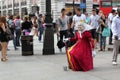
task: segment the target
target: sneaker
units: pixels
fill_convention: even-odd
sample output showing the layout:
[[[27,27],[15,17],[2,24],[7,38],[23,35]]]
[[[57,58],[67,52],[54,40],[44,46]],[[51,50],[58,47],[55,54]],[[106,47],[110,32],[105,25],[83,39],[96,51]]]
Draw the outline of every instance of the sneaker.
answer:
[[[113,61],[112,63],[113,65],[117,65],[117,62]]]

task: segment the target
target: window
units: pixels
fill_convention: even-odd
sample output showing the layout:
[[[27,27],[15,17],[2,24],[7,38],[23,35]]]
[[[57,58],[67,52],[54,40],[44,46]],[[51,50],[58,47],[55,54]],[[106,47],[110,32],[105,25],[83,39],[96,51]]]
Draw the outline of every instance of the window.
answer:
[[[107,2],[109,1],[105,2],[106,1],[102,2],[102,7],[111,7],[112,6],[112,2]]]

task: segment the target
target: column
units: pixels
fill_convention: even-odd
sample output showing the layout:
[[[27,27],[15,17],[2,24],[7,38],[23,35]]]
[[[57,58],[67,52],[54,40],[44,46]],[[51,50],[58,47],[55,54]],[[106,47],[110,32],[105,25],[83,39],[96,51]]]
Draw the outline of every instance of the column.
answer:
[[[14,0],[12,0],[12,13],[14,16]]]
[[[8,6],[8,2],[6,0],[6,15],[8,15],[8,9],[9,11]]]
[[[21,11],[22,9],[21,4],[21,0],[19,0],[19,14],[21,19],[21,13],[22,15]]]
[[[1,0],[1,4],[0,2],[1,6],[1,15],[3,15],[3,0]]]
[[[92,12],[93,5],[93,1],[91,0],[87,0],[86,3],[86,10],[88,13],[89,14],[93,13]]]
[[[31,0],[26,0],[27,4],[27,9],[29,15],[31,11]]]
[[[40,0],[40,5],[41,5],[40,9],[40,13],[41,13],[45,14],[46,12],[46,4],[45,0]]]
[[[52,6],[51,4],[52,8],[52,13],[51,11],[52,14],[53,22],[55,22],[58,16],[57,15],[57,1],[56,0],[52,0]]]

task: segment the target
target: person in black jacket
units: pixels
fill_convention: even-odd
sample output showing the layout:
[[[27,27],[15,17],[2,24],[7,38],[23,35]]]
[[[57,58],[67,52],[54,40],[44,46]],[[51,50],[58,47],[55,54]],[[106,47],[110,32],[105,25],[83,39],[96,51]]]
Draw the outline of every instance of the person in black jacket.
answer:
[[[31,24],[28,20],[28,17],[25,16],[24,18],[24,22],[22,24],[22,28],[21,28],[24,33],[26,31],[29,32],[31,31]],[[24,35],[24,34],[23,33],[23,35]]]

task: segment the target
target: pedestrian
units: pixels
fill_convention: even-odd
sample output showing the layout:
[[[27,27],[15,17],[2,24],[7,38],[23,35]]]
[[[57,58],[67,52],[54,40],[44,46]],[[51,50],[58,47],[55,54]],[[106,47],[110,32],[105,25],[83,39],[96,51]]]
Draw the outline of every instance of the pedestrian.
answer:
[[[7,29],[6,21],[6,17],[5,16],[1,16],[0,19],[0,40],[2,48],[1,52],[2,54],[1,62],[2,61],[7,61],[8,60],[7,57],[7,53],[8,41],[6,35],[6,27]]]
[[[93,9],[92,11],[92,15],[90,17],[90,24],[93,28],[91,31],[92,36],[94,40],[95,46],[97,45],[97,41],[99,40],[98,33],[96,32],[99,25],[98,26],[99,17],[96,12],[96,9]],[[96,48],[97,48],[97,47],[96,46]]]
[[[108,18],[108,27],[111,29],[111,27],[114,16],[115,18],[116,12],[114,9],[110,12],[112,13],[109,13]],[[112,31],[113,30],[111,30],[111,34],[109,38],[109,45],[113,45],[112,40],[112,34],[113,36]]]
[[[32,24],[33,24],[33,28],[32,26],[33,32],[34,30],[33,36],[38,36],[38,25],[37,18],[38,17],[34,16]]]
[[[39,35],[38,36],[38,40],[41,42],[43,31],[44,33],[44,27],[45,29],[44,24],[44,18],[42,14],[40,14],[37,20],[38,22],[38,31]]]
[[[99,37],[100,41],[100,50],[98,51],[105,51],[106,43],[106,36],[103,36],[102,33],[105,27],[106,28],[107,27],[106,23],[106,19],[105,16],[102,11],[98,12],[101,14],[99,21],[99,29],[100,27],[99,33],[100,39]]]
[[[86,24],[89,24],[90,22],[90,18],[87,12],[85,12],[86,20],[85,19]]]
[[[61,15],[57,20],[57,34],[61,35],[60,36],[60,41],[64,42],[63,41],[63,37],[67,38],[68,36],[68,15],[67,17],[65,8],[62,8],[61,11]],[[62,48],[58,49],[61,51],[59,52],[62,52]]]
[[[28,20],[28,17],[26,15],[23,20],[21,28],[23,32],[27,33],[27,32],[30,33],[31,31],[31,24]],[[29,35],[30,34],[28,34],[28,35]]]
[[[78,31],[76,32],[76,36],[73,38],[68,39],[71,41],[76,41],[75,45],[74,45],[70,48],[68,50],[67,56],[68,54],[69,67],[74,71],[88,71],[93,69],[93,62],[92,51],[94,48],[94,41],[88,27],[85,26],[85,23],[79,23],[78,26]]]
[[[16,40],[16,36],[13,34],[15,34],[15,26],[14,22],[13,15],[10,15],[8,20],[7,21],[8,26],[11,31],[12,35],[14,35],[14,37],[13,41],[14,49],[17,50],[18,50],[18,49],[15,42]]]
[[[17,15],[14,21],[15,27],[15,36],[16,40],[15,40],[14,44],[17,44],[15,45],[19,47],[20,46],[20,42],[21,30],[21,20],[19,15]]]
[[[73,19],[72,23],[71,28],[73,28],[75,32],[78,31],[78,23],[81,22],[85,23],[86,18],[84,14],[81,13],[80,8],[76,8],[75,11],[76,14],[73,16]]]
[[[113,57],[112,64],[115,65],[117,64],[117,59],[119,51],[120,43],[120,8],[117,9],[118,15],[117,16],[113,18],[111,29],[113,34],[114,43],[113,44]]]

